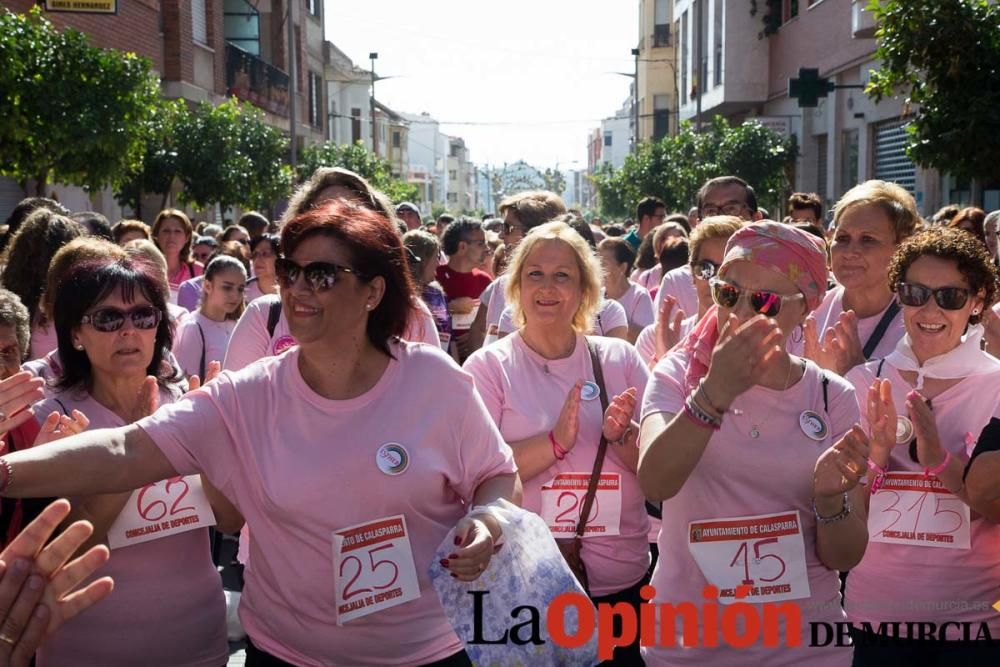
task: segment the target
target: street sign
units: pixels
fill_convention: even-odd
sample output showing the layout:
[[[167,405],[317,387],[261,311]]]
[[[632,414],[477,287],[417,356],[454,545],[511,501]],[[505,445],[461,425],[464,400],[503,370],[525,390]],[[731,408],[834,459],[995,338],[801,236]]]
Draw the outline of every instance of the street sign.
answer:
[[[819,98],[824,98],[837,87],[831,79],[819,76],[819,70],[814,68],[800,68],[798,77],[789,79],[788,90],[788,97],[797,98],[799,107],[817,107]]]
[[[106,14],[117,14],[118,10],[118,0],[45,0],[44,5],[44,10],[52,12],[66,12],[83,13]]]

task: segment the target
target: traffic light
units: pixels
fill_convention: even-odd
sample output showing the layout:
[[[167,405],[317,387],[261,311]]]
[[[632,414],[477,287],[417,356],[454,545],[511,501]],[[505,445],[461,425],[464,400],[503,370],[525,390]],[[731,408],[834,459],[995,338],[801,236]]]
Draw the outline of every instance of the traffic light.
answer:
[[[817,107],[819,98],[825,97],[838,86],[830,79],[819,76],[819,70],[814,68],[800,68],[798,77],[789,79],[788,92],[788,97],[797,98],[799,107]]]

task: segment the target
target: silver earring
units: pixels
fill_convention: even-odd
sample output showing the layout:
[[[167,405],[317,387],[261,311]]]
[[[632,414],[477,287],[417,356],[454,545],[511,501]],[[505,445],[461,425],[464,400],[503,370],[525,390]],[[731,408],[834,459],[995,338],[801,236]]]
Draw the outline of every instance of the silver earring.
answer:
[[[76,350],[80,351],[84,350],[84,346],[81,344],[77,344],[75,347]]]
[[[978,309],[974,309],[972,312],[972,316],[973,314],[974,316],[979,314],[979,310]]]

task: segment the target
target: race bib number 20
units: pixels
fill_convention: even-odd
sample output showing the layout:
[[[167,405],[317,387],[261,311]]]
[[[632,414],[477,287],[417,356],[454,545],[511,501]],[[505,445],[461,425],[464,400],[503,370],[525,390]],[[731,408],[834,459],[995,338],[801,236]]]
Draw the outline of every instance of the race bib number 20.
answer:
[[[541,488],[542,509],[541,515],[555,538],[570,537],[575,533],[592,473],[578,472],[558,474]],[[622,502],[621,477],[618,473],[601,473],[593,503],[590,509],[583,538],[620,535],[620,522]]]
[[[689,524],[689,550],[707,581],[718,588],[720,600],[723,604],[734,603],[737,586],[749,586],[749,594],[740,600],[747,602],[773,602],[806,598],[811,595],[807,572],[802,527],[798,510],[777,514],[696,521]]]
[[[404,515],[396,515],[334,531],[332,537],[333,547],[337,624],[342,625],[346,622],[402,604],[421,597]]]

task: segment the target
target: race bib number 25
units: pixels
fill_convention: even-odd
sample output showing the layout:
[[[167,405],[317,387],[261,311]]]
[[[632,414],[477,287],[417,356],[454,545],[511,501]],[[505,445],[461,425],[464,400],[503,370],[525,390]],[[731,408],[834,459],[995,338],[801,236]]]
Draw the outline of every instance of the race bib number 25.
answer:
[[[396,515],[334,531],[332,537],[333,547],[337,625],[420,598],[420,592],[404,515]]]

